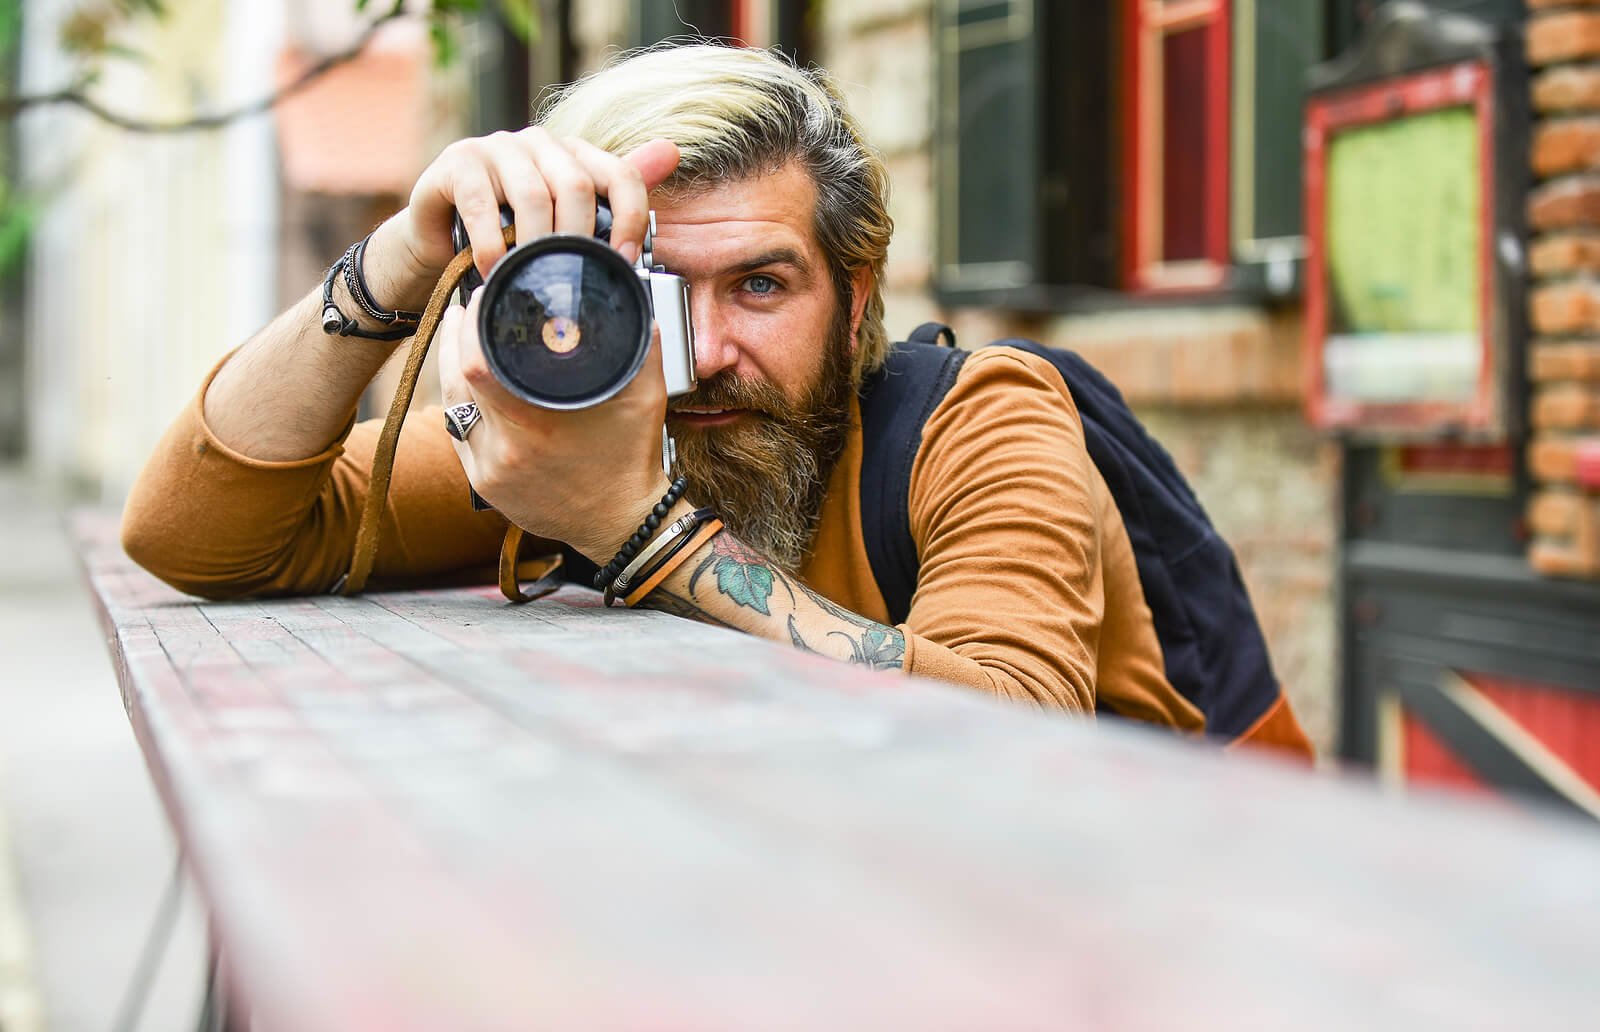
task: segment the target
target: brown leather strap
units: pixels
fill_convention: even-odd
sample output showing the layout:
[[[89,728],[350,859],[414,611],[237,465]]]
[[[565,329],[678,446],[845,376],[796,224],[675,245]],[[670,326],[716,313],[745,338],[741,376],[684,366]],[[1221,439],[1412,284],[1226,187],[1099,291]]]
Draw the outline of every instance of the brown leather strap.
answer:
[[[561,587],[561,583],[555,576],[563,564],[563,556],[559,553],[544,556],[537,560],[531,570],[519,571],[518,555],[524,536],[523,529],[513,524],[508,527],[502,543],[499,565],[499,585],[503,595],[510,601],[520,603],[529,602],[549,594]],[[532,573],[533,582],[527,590],[522,589],[518,572]]]
[[[367,493],[359,524],[349,572],[335,590],[341,595],[354,595],[364,590],[373,566],[401,428],[413,397],[423,363],[453,291],[473,261],[470,249],[463,249],[449,263],[434,288],[411,342],[407,360],[375,452]],[[508,226],[503,232],[507,247],[514,244],[514,229]],[[523,600],[507,593],[515,601]]]

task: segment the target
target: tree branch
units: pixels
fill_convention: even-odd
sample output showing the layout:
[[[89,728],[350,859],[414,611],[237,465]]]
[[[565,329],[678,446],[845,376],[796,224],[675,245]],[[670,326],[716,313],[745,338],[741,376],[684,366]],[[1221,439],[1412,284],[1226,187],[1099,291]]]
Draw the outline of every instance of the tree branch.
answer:
[[[277,91],[229,110],[175,121],[154,121],[124,115],[110,110],[77,88],[68,88],[46,93],[8,96],[0,96],[0,118],[11,118],[28,109],[65,104],[79,108],[107,123],[130,132],[157,134],[209,130],[222,127],[238,119],[265,112],[286,98],[303,89],[333,69],[356,58],[383,25],[406,14],[398,2],[392,9],[373,20],[349,47],[324,58],[304,71],[300,76]]]

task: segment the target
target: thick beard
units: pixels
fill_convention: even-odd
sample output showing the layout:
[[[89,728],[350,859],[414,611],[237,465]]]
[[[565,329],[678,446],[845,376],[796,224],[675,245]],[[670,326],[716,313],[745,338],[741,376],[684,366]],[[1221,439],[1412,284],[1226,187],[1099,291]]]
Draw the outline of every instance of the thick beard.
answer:
[[[701,430],[669,418],[677,444],[677,471],[689,481],[685,497],[713,508],[733,534],[787,572],[797,571],[812,547],[828,482],[850,430],[851,363],[848,307],[840,306],[846,314],[830,325],[820,376],[799,404],[791,404],[776,386],[720,375],[701,383],[694,392],[674,401],[673,407],[744,409],[750,413],[735,427]]]

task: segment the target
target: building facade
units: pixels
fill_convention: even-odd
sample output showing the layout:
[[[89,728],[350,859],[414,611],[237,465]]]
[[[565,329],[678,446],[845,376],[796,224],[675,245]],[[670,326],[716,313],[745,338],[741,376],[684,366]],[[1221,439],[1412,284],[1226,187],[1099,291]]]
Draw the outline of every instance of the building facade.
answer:
[[[887,320],[892,335],[934,318],[951,324],[966,347],[1016,334],[1079,350],[1114,381],[1184,472],[1237,554],[1283,681],[1322,752],[1464,782],[1498,771],[1553,798],[1551,756],[1581,783],[1600,783],[1583,745],[1489,745],[1463,760],[1446,740],[1482,702],[1512,712],[1537,696],[1554,727],[1587,727],[1600,675],[1600,502],[1600,201],[1600,10],[1569,0],[1115,0],[1099,4],[1024,0],[540,0],[531,46],[489,21],[469,28],[463,59],[446,75],[430,69],[425,39],[402,31],[265,122],[169,149],[59,117],[30,135],[34,167],[71,152],[92,184],[51,210],[34,247],[29,293],[29,444],[35,463],[101,484],[113,499],[205,367],[319,275],[348,241],[402,202],[407,182],[448,137],[524,125],[545,88],[597,67],[618,50],[690,33],[773,47],[830,69],[890,167],[895,232],[887,274]],[[1472,240],[1497,271],[1468,287],[1497,306],[1478,336],[1433,334],[1433,344],[1483,340],[1494,403],[1488,422],[1366,422],[1427,365],[1424,337],[1394,338],[1418,312],[1453,309],[1447,287],[1382,281],[1396,257],[1382,234],[1416,213],[1384,214],[1385,188],[1341,171],[1366,138],[1393,164],[1419,144],[1404,135],[1356,134],[1308,151],[1307,111],[1471,59],[1477,39],[1495,89],[1495,151],[1468,168],[1494,171],[1494,216]],[[323,4],[231,5],[171,20],[164,31],[188,48],[210,99],[268,87],[352,31]],[[1366,338],[1333,324],[1319,301],[1330,258],[1355,265],[1365,301],[1337,300],[1337,319],[1368,319]],[[383,156],[338,127],[366,118],[390,144]],[[178,80],[142,85],[129,101],[159,106]],[[1345,383],[1366,383],[1381,405],[1328,397]],[[1308,198],[1323,196],[1342,213],[1307,222]],[[1464,123],[1452,115],[1430,139],[1463,141]],[[131,179],[154,201],[122,203]],[[203,269],[204,291],[173,268]],[[1469,231],[1460,221],[1412,236]],[[184,255],[140,264],[120,255]],[[1373,43],[1393,31],[1405,45]]]

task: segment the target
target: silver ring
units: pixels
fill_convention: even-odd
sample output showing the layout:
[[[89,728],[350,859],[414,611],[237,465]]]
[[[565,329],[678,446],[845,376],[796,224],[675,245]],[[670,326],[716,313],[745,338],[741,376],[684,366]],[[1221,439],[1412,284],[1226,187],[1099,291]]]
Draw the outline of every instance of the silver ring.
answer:
[[[468,402],[447,407],[444,412],[447,432],[455,439],[464,442],[469,432],[482,416],[476,403]]]

